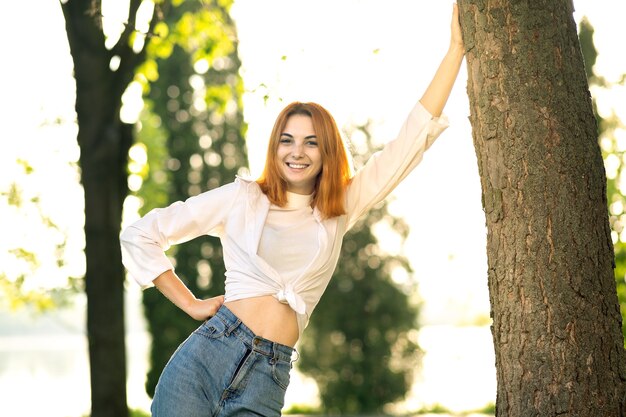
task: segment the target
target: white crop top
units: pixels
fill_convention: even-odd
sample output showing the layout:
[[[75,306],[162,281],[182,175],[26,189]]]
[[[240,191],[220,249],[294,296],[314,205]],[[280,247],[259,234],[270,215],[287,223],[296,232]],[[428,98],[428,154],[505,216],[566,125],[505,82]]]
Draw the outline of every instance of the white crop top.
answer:
[[[339,257],[343,236],[364,213],[387,196],[402,179],[421,161],[423,154],[448,125],[446,117],[433,118],[418,102],[399,131],[398,137],[369,159],[365,166],[356,173],[346,192],[346,214],[329,219],[322,219],[318,210],[309,206],[310,197],[289,193],[289,205],[283,208],[273,206],[253,180],[238,178],[233,182],[163,208],[153,210],[123,231],[121,238],[123,263],[133,278],[144,288],[151,286],[154,279],[173,266],[164,253],[171,245],[185,242],[202,235],[218,236],[222,243],[225,267],[225,302],[266,295],[271,295],[292,307],[297,314],[300,335],[330,280]]]
[[[281,276],[285,283],[292,282],[302,275],[313,260],[319,248],[319,244],[316,237],[318,226],[313,216],[313,210],[311,206],[312,195],[303,195],[287,192],[287,205],[283,208],[271,204],[261,236],[258,249],[258,255]]]

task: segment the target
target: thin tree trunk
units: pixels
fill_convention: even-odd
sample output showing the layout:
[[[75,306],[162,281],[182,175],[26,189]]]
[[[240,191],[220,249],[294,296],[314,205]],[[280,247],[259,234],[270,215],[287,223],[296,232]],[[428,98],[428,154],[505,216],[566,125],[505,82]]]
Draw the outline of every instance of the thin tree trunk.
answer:
[[[605,175],[583,63],[579,47],[571,0],[508,1],[504,0],[460,0],[461,20],[467,50],[468,86],[474,142],[479,166],[487,226],[488,279],[492,312],[498,386],[496,416],[623,416],[626,372],[619,308],[613,274],[613,250],[607,212]]]
[[[76,111],[79,128],[78,141],[81,152],[80,158],[81,176],[85,199],[85,236],[87,315],[87,333],[89,345],[91,391],[91,417],[128,417],[126,390],[126,369],[124,315],[124,270],[122,265],[119,241],[123,202],[128,192],[127,181],[127,165],[128,151],[133,142],[133,126],[125,124],[120,120],[121,96],[132,79],[138,64],[144,59],[145,49],[137,54],[132,50],[129,39],[134,30],[135,15],[142,0],[130,0],[128,23],[117,44],[111,49],[106,48],[101,23],[100,0],[70,0],[61,4],[66,23],[66,31],[73,60],[76,85]],[[109,69],[112,56],[118,56],[120,64],[116,70]],[[151,29],[157,21],[153,15]]]
[[[115,417],[128,415],[126,392],[126,365],[124,335],[123,283],[124,277],[119,248],[119,236],[123,200],[127,192],[126,179],[126,156],[132,139],[119,119],[119,97],[112,94],[113,77],[109,68],[109,53],[104,47],[104,38],[96,23],[97,19],[89,13],[92,1],[70,1],[64,5],[67,32],[74,63],[74,69],[77,87],[76,108],[79,128],[78,141],[81,151],[80,161],[81,175],[85,198],[85,245],[86,266],[85,287],[87,298],[87,329],[89,345],[92,417]]]
[[[126,181],[126,159],[130,136],[123,133],[124,125],[120,124],[116,127],[111,123],[104,131],[110,130],[107,139],[112,140],[111,151],[117,150],[118,154],[102,160],[81,156],[82,178],[85,195],[85,227],[87,267],[86,271],[87,317],[92,396],[92,417],[105,416],[127,416],[126,393],[126,365],[124,335],[124,276],[119,249],[119,229],[121,222],[121,210],[124,197],[121,183]]]

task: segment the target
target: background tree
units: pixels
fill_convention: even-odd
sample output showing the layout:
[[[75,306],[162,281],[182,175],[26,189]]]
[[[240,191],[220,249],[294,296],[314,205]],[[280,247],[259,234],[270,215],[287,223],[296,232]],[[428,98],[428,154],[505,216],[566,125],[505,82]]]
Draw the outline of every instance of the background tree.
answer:
[[[123,284],[125,275],[121,262],[119,239],[123,202],[128,192],[127,181],[128,150],[133,142],[133,126],[122,122],[120,116],[121,98],[135,74],[135,70],[145,57],[145,45],[149,43],[150,37],[141,36],[135,29],[138,12],[143,4],[142,0],[129,0],[128,22],[114,46],[108,49],[102,26],[101,0],[68,0],[60,3],[65,19],[67,36],[74,65],[74,76],[76,80],[76,112],[79,129],[77,138],[80,148],[81,180],[85,196],[85,250],[86,262],[85,289],[87,297],[87,327],[90,365],[92,417],[123,417],[128,415],[126,399],[126,366],[124,336]],[[157,14],[163,2],[158,2],[149,24],[148,34],[156,23]]]
[[[39,313],[65,306],[69,303],[70,296],[76,293],[81,287],[82,279],[67,275],[65,253],[68,240],[68,233],[41,204],[41,192],[32,187],[32,183],[45,175],[49,175],[49,171],[35,169],[30,162],[18,158],[13,165],[10,180],[0,191],[0,228],[7,231],[10,224],[15,230],[30,231],[18,238],[4,240],[0,249],[2,254],[0,276],[0,310],[16,311],[23,308],[28,308]],[[67,284],[51,288],[40,281],[42,276],[48,278],[56,274],[62,275]],[[44,236],[50,243],[45,247],[53,255],[53,259],[42,258],[38,252],[40,241]]]
[[[149,170],[144,173],[146,179],[140,193],[145,203],[141,212],[195,195],[234,180],[240,168],[247,166],[242,105],[243,83],[239,74],[240,62],[237,53],[237,39],[235,25],[228,13],[233,1],[188,1],[176,3],[156,31],[168,35],[151,43],[148,52],[149,58],[142,72],[147,78],[156,68],[158,79],[154,75],[146,98],[149,106],[142,119],[141,141],[148,153]],[[150,332],[154,335],[150,355],[150,369],[147,382],[147,392],[152,395],[161,372],[167,361],[179,344],[197,327],[198,323],[176,307],[156,290],[144,291],[143,299]],[[224,293],[224,267],[220,239],[204,236],[182,245],[173,247],[169,254],[175,259],[177,273],[197,297],[204,298]]]
[[[390,228],[404,241],[409,231],[406,222],[388,215],[386,201],[375,208],[346,235],[339,263],[326,291],[316,309],[298,347],[301,357],[297,364],[299,369],[316,380],[320,394],[322,412],[326,414],[353,414],[382,412],[385,405],[402,398],[411,386],[419,352],[416,341],[417,307],[409,295],[416,292],[411,280],[406,280],[404,287],[391,280],[393,273],[409,276],[411,269],[405,256],[385,253],[379,245],[374,230],[377,225]],[[354,152],[355,166],[362,166],[373,151],[372,139],[367,125],[354,130],[359,135],[351,134],[351,142],[355,144],[357,135],[365,140],[361,146],[365,151]]]
[[[613,249],[607,211],[605,172],[597,139],[597,131],[570,1],[515,2],[503,0],[459,1],[467,58],[470,117],[481,180],[483,204],[487,222],[488,279],[492,312],[498,386],[496,412],[498,416],[625,415],[624,380],[626,376],[620,317],[613,272]]]
[[[600,115],[597,110],[596,100],[593,100],[593,107],[598,126],[598,132],[603,156],[607,170],[607,195],[610,215],[609,219],[612,231],[611,235],[615,253],[615,278],[622,319],[622,334],[626,337],[626,235],[624,231],[626,224],[626,173],[623,169],[624,157],[626,149],[626,145],[617,139],[617,132],[625,129],[624,124],[615,113],[605,118]],[[594,29],[585,17],[579,24],[579,37],[582,51],[584,58],[587,77],[590,88],[600,90],[611,88],[611,83],[595,73],[593,68],[598,54],[594,44],[593,37]],[[624,74],[620,83],[623,85],[626,79],[626,74]]]

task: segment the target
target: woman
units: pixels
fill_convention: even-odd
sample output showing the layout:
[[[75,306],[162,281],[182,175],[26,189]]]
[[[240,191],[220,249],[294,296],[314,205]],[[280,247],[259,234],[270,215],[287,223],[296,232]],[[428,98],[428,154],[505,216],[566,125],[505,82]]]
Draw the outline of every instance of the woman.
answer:
[[[154,285],[170,300],[194,319],[206,321],[180,346],[165,368],[158,383],[152,407],[153,416],[220,416],[243,415],[280,416],[289,379],[293,349],[332,275],[338,260],[342,238],[359,217],[384,198],[421,160],[424,152],[447,126],[445,118],[440,117],[457,75],[464,55],[456,5],[454,4],[450,47],[428,88],[403,125],[398,137],[370,159],[360,171],[352,176],[346,152],[333,117],[316,103],[291,103],[278,116],[270,138],[265,169],[260,179],[255,181],[239,178],[232,183],[151,212],[124,231],[121,237],[124,264],[138,283],[145,287]],[[174,268],[162,252],[171,246],[205,234],[221,237],[226,268],[225,295],[204,300],[197,299],[174,273]]]

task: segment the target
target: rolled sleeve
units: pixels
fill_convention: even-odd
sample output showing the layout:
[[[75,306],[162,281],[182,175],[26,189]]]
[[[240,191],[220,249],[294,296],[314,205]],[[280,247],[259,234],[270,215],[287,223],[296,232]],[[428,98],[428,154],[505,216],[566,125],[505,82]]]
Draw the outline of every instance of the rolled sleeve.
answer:
[[[122,256],[122,261],[132,278],[144,289],[153,286],[152,281],[161,274],[166,271],[174,268],[164,252],[167,248],[159,245],[151,236],[135,225],[131,225],[124,230],[120,237]]]
[[[143,288],[152,287],[152,281],[164,272],[174,268],[165,253],[172,245],[182,243],[203,235],[212,235],[219,236],[239,188],[239,183],[235,182],[226,185],[190,198],[183,202],[179,201],[174,203],[167,207],[155,209],[125,229],[120,236],[122,256],[122,261],[132,278]]]

